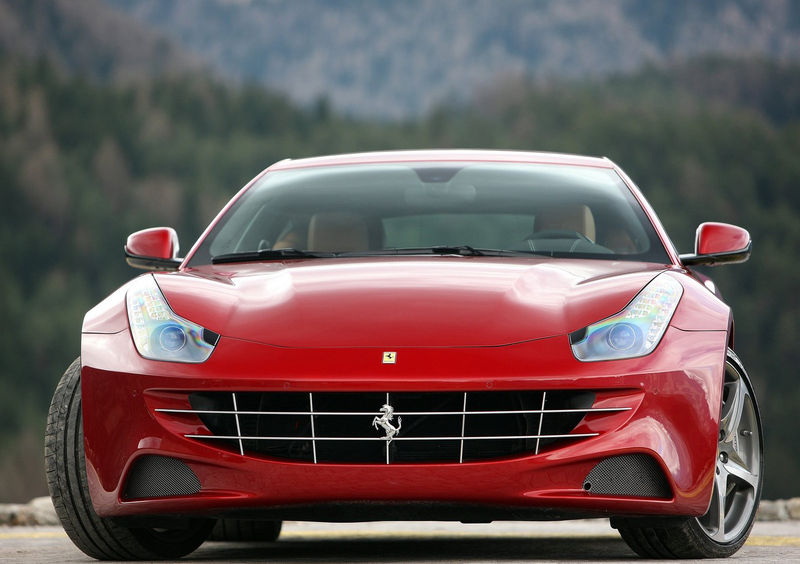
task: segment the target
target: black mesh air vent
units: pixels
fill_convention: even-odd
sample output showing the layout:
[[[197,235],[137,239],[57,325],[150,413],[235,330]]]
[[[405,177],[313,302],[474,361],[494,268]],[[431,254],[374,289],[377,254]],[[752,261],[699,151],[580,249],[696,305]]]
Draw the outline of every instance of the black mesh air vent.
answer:
[[[162,456],[148,455],[138,459],[130,473],[124,492],[125,498],[140,498],[178,496],[195,494],[201,490],[201,485],[199,480],[192,470],[185,464],[179,460]]]
[[[642,454],[632,454],[612,457],[604,460],[597,464],[584,479],[583,488],[590,493],[602,495],[629,496],[657,498],[670,498],[672,494],[669,484],[657,462],[649,456]]]

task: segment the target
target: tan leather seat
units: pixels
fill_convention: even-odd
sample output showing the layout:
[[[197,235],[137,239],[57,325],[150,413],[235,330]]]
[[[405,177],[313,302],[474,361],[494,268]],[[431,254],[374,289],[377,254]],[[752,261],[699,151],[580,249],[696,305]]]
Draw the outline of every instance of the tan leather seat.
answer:
[[[367,225],[363,218],[355,214],[347,212],[327,212],[315,214],[310,220],[308,235],[308,250],[312,251],[335,252],[363,251],[369,249],[369,237]]]
[[[536,217],[534,228],[534,234],[544,231],[551,230],[568,230],[575,231],[585,236],[593,242],[596,240],[596,232],[595,221],[592,213],[588,206],[581,204],[572,204],[568,205],[556,206],[541,211]]]

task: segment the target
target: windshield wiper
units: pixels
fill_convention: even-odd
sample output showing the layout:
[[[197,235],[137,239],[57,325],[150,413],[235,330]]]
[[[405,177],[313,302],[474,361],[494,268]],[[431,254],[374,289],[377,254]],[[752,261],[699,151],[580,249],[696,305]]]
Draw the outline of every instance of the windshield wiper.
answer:
[[[477,248],[465,245],[453,246],[442,245],[444,246],[420,247],[410,247],[390,248],[379,251],[372,251],[369,253],[382,254],[415,255],[422,254],[430,254],[474,256],[511,257],[528,256],[533,255],[540,256],[553,257],[553,252],[522,250],[479,248]],[[339,253],[340,256],[346,253]]]
[[[263,250],[219,255],[211,258],[213,264],[254,261],[280,259],[287,258],[328,258],[335,257],[336,253],[325,253],[313,252],[289,248],[282,248],[280,249],[263,249]]]
[[[359,251],[338,252],[335,256],[349,257],[372,256],[401,255],[450,255],[473,256],[483,256],[487,254],[493,254],[498,251],[487,249],[479,249],[464,245],[456,246],[442,245],[444,246],[416,247],[389,247],[382,249]]]
[[[324,258],[347,257],[359,257],[397,255],[445,255],[506,257],[535,255],[553,257],[553,252],[521,250],[478,248],[466,245],[442,245],[426,247],[400,247],[375,250],[334,252],[314,252],[290,248],[276,249],[271,249],[219,255],[212,258],[213,264],[296,258]]]
[[[418,247],[391,247],[383,249],[363,251],[341,252],[335,254],[340,257],[369,256],[404,255],[449,255],[472,256],[514,256],[527,253],[521,253],[517,251],[482,248],[477,248],[466,245],[438,245],[440,246]]]
[[[483,256],[488,252],[494,252],[488,249],[479,249],[466,245],[437,245],[439,246],[421,247],[406,247],[388,248],[381,251],[386,254],[397,254],[401,255],[410,254],[432,254],[451,255],[474,256]]]

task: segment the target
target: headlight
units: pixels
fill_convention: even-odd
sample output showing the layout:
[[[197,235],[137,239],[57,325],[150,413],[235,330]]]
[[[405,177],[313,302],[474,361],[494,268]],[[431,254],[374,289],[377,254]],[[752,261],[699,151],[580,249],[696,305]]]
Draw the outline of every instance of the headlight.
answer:
[[[658,345],[675,311],[683,292],[683,286],[669,275],[661,274],[651,281],[634,299],[626,308],[619,313],[570,335],[572,350],[576,358],[582,361],[594,361],[632,358],[647,355]]]
[[[219,335],[176,315],[170,308],[152,275],[147,275],[136,280],[128,290],[126,299],[128,316],[133,340],[140,355],[147,359],[176,362],[199,363],[207,360],[215,348]]]

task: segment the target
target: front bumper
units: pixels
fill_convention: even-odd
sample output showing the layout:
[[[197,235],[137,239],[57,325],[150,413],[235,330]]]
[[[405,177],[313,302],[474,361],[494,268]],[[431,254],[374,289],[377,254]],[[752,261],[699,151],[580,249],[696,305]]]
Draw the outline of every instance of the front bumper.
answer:
[[[420,518],[456,520],[543,519],[582,516],[655,515],[699,516],[706,512],[712,492],[727,335],[722,331],[686,332],[670,327],[656,351],[647,357],[622,361],[583,363],[574,359],[564,336],[499,347],[386,349],[397,352],[396,364],[382,364],[383,350],[375,348],[289,349],[223,338],[207,363],[194,365],[148,361],[137,355],[128,332],[82,335],[82,396],[87,475],[94,508],[101,517],[190,515],[337,520]],[[596,390],[636,399],[633,409],[607,420],[614,423],[595,437],[577,440],[536,455],[454,464],[314,464],[252,456],[183,436],[192,432],[185,420],[153,411],[160,398],[182,391],[298,391],[307,392],[362,391],[399,392],[414,391],[563,390]],[[614,455],[643,453],[656,460],[672,491],[672,498],[600,495],[583,490],[585,477],[601,461]],[[173,456],[188,465],[201,482],[201,491],[192,495],[127,500],[123,494],[126,480],[138,457],[147,455]],[[199,419],[193,431],[203,431]]]

